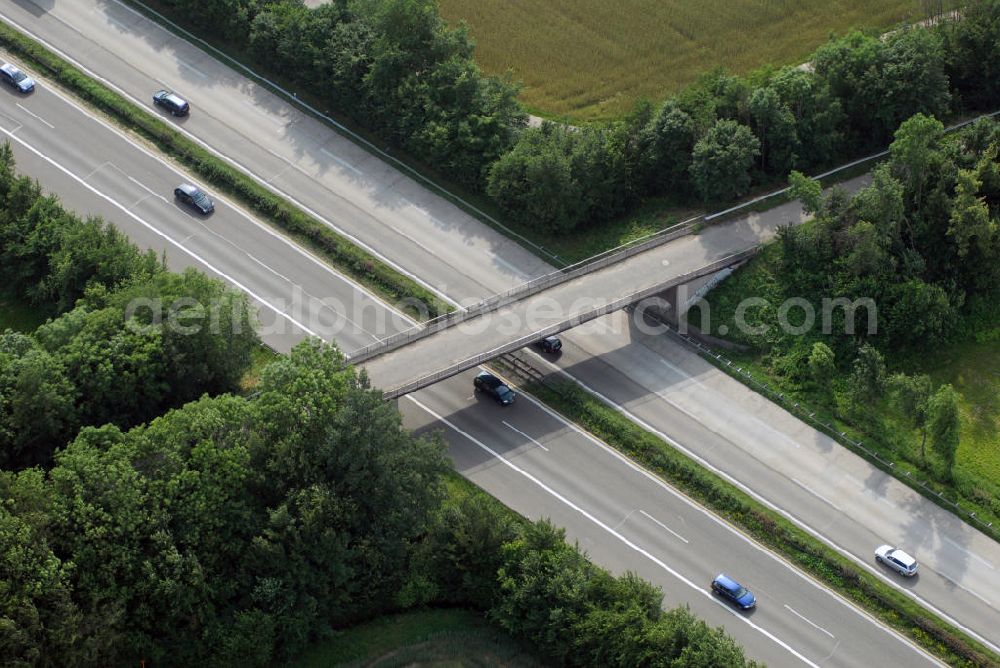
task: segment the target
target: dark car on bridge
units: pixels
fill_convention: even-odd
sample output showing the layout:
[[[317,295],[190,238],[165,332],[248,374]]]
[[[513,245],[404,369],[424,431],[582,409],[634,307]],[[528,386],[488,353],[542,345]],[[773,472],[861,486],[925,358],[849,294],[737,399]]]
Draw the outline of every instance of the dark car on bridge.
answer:
[[[195,209],[201,213],[206,215],[214,211],[214,203],[202,190],[193,185],[184,183],[174,189],[174,194],[176,199],[180,202]]]
[[[554,336],[546,337],[536,342],[536,344],[541,351],[546,353],[553,354],[557,353],[561,351],[562,345],[561,338]]]
[[[185,116],[190,112],[190,107],[189,103],[171,91],[165,90],[160,90],[153,94],[153,103],[157,106],[162,107],[174,116]]]
[[[474,380],[474,387],[476,391],[483,392],[490,396],[502,406],[508,406],[514,402],[516,395],[501,379],[485,371],[477,375]]]
[[[711,583],[712,591],[744,610],[748,610],[756,607],[756,601],[755,597],[751,592],[734,580],[724,574],[719,574]]]

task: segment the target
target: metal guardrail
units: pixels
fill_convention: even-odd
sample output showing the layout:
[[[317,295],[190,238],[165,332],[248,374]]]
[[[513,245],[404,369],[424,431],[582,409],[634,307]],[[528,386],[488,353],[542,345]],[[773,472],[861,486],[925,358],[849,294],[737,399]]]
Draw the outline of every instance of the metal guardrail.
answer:
[[[636,239],[582,261],[536,278],[504,292],[493,295],[471,306],[445,314],[351,352],[348,356],[350,364],[359,364],[376,356],[386,353],[469,319],[500,308],[583,275],[611,265],[691,233],[695,223],[702,219],[698,217]]]
[[[936,490],[925,480],[918,479],[910,470],[897,475],[896,463],[864,445],[863,441],[856,441],[832,424],[816,417],[816,412],[776,391],[725,356],[697,340],[676,330],[664,322],[670,335],[692,347],[714,364],[732,373],[756,391],[813,428],[875,463],[898,479],[995,540],[1000,540],[1000,527],[994,527],[994,523],[980,520],[974,512],[967,511],[957,503]]]
[[[700,268],[675,277],[664,283],[615,300],[585,313],[579,314],[566,320],[521,337],[496,348],[473,356],[398,387],[383,391],[385,398],[392,399],[423,388],[474,367],[504,354],[524,347],[542,338],[556,334],[607,314],[617,311],[645,298],[674,286],[683,284],[749,258],[758,252],[760,247],[756,246],[746,250],[723,258]]]
[[[489,297],[471,306],[448,313],[358,349],[348,355],[350,364],[358,364],[468,319],[501,307],[540,291],[554,286],[588,272],[599,269],[690,233],[698,222],[708,223],[771,198],[779,196],[790,191],[788,187],[748,200],[740,204],[712,214],[692,218],[676,225],[641,237],[587,259],[531,280],[507,291]],[[809,178],[819,180],[872,160],[884,157],[890,153],[887,149],[840,166]],[[1000,114],[1000,109],[947,127],[945,132],[951,132],[986,118],[993,118]]]

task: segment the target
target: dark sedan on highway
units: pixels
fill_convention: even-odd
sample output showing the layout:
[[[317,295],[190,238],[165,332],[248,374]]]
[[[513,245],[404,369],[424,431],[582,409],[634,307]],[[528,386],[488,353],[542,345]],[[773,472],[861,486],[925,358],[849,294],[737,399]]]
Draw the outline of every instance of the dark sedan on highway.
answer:
[[[171,91],[165,90],[160,90],[153,94],[153,103],[157,106],[162,107],[174,116],[185,116],[190,112],[190,107],[189,103]]]
[[[0,67],[0,79],[17,90],[22,93],[28,93],[33,91],[35,87],[35,81],[29,77],[15,66],[9,63],[3,63]]]
[[[551,354],[555,354],[561,351],[562,345],[561,338],[554,336],[546,337],[536,342],[536,344],[541,351]]]
[[[734,580],[724,574],[719,574],[711,583],[712,591],[726,599],[743,610],[748,610],[754,608],[756,604],[755,596],[747,589]]]
[[[193,185],[184,183],[177,187],[174,191],[175,198],[180,202],[193,208],[203,214],[208,214],[214,211],[214,202],[201,190]]]
[[[483,392],[490,396],[502,406],[508,406],[514,402],[516,395],[501,379],[485,371],[475,377],[474,382],[474,387],[476,391]]]

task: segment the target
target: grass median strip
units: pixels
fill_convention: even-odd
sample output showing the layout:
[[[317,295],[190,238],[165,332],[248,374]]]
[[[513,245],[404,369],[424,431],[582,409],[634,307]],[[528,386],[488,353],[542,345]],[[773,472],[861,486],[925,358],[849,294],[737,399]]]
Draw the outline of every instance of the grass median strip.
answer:
[[[361,284],[418,318],[435,317],[451,310],[451,306],[415,281],[351,242],[320,221],[295,207],[254,180],[142,108],[87,75],[37,42],[4,23],[0,23],[0,45],[29,67],[59,84],[74,95],[108,115],[120,124],[155,144],[159,149],[218,189],[224,192]]]
[[[523,389],[541,399],[551,407],[660,476],[672,485],[740,528],[754,538],[944,661],[957,666],[977,666],[1000,665],[1000,657],[976,641],[828,547],[778,513],[768,508],[723,479],[707,470],[656,436],[640,428],[610,406],[569,381],[547,380],[528,383]]]

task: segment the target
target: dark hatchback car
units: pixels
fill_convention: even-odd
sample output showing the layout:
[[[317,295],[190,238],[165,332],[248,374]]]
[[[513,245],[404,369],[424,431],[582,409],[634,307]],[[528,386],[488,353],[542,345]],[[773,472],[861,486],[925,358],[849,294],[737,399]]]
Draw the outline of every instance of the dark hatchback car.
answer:
[[[153,101],[154,105],[162,107],[174,116],[185,116],[190,112],[190,107],[189,103],[171,91],[165,90],[160,90],[153,94]]]
[[[502,380],[487,372],[482,372],[474,378],[474,390],[483,392],[490,396],[502,406],[507,406],[514,402],[516,395]]]
[[[712,582],[711,587],[713,591],[737,606],[744,610],[753,609],[756,605],[756,600],[754,595],[744,587],[724,574],[719,574]]]
[[[550,336],[536,342],[536,344],[544,353],[554,354],[561,351],[562,345],[561,339],[555,336]]]
[[[33,91],[35,87],[35,82],[23,72],[13,65],[9,63],[3,63],[0,67],[0,80],[1,80],[22,93],[28,93]]]
[[[195,186],[190,184],[185,183],[175,188],[174,193],[175,197],[178,201],[195,209],[203,214],[208,214],[214,211],[214,203],[205,193]]]

